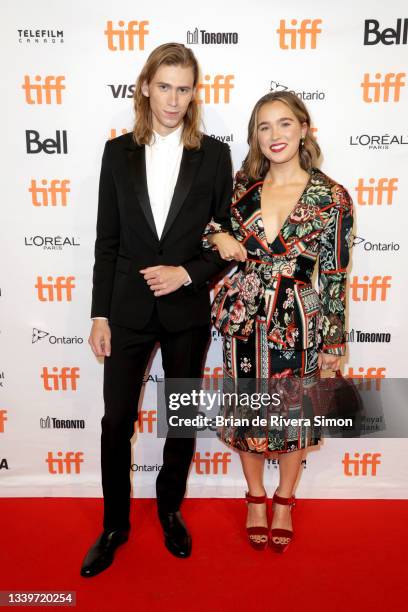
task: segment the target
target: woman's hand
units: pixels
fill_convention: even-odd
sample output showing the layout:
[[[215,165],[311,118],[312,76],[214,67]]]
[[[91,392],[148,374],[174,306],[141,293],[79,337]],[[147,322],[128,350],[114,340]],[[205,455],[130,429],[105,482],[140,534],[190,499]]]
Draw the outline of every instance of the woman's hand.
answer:
[[[225,232],[220,232],[207,237],[207,240],[216,247],[222,259],[229,261],[234,260],[244,262],[247,257],[247,252],[245,247],[231,235]]]
[[[340,364],[341,356],[333,355],[324,352],[320,352],[318,356],[318,367],[324,370],[331,370],[335,371],[340,369]]]

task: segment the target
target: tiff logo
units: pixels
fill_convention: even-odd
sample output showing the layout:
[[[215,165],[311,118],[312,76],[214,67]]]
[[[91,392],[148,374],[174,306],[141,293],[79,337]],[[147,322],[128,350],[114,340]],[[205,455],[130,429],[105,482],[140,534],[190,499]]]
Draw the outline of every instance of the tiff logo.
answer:
[[[7,410],[3,409],[1,409],[0,412],[0,433],[4,433],[4,424],[8,419],[6,415],[7,415]]]
[[[211,368],[205,366],[203,376],[203,389],[210,389],[217,390],[219,387],[218,380],[223,380],[223,367],[217,367]]]
[[[197,475],[220,474],[218,473],[227,474],[228,468],[228,464],[231,463],[231,452],[219,452],[211,453],[207,451],[204,453],[205,457],[203,458],[200,452],[195,452],[193,461]],[[221,472],[218,470],[221,466]]]
[[[56,453],[57,457],[55,457],[52,451],[49,451],[45,461],[48,465],[49,473],[54,474],[73,474],[71,473],[80,474],[80,464],[84,461],[83,457],[84,453],[80,451],[75,452],[69,451],[64,454],[61,450]]]
[[[280,26],[276,31],[279,35],[279,44],[280,48],[285,50],[290,49],[305,49],[309,45],[310,49],[316,49],[317,37],[322,31],[319,27],[322,23],[322,19],[304,19],[300,22],[300,26],[296,27],[298,24],[297,18],[290,21],[291,27],[286,27],[286,20],[280,19]]]
[[[62,104],[62,91],[66,89],[65,85],[62,85],[66,78],[63,76],[53,76],[49,75],[44,78],[44,82],[41,82],[43,77],[37,74],[34,78],[34,82],[33,84],[29,75],[25,75],[22,88],[25,92],[25,99],[28,104],[45,104],[49,105],[53,103],[53,96],[55,99],[55,103],[59,105]]]
[[[353,380],[357,380],[357,384],[359,388],[369,390],[373,387],[371,383],[374,379],[375,383],[375,388],[377,391],[381,389],[381,380],[385,378],[386,368],[382,367],[367,367],[369,368],[359,367],[358,369],[358,373],[355,373],[353,366],[348,368],[347,378],[352,378]]]
[[[386,73],[382,79],[382,73],[375,73],[374,80],[371,80],[369,73],[365,73],[361,86],[363,90],[363,101],[367,103],[390,102],[390,94],[392,94],[391,102],[399,102],[401,89],[407,84],[402,80],[407,74],[402,72],[399,73]]]
[[[387,297],[387,290],[391,288],[391,284],[392,276],[373,276],[370,282],[370,277],[365,275],[360,282],[358,276],[354,276],[349,286],[353,301],[378,301],[386,301]]]
[[[122,51],[127,50],[131,51],[135,50],[135,40],[137,37],[137,48],[140,50],[144,50],[145,36],[150,32],[145,28],[150,22],[145,20],[139,22],[134,20],[128,22],[127,27],[125,21],[121,20],[118,23],[118,27],[114,27],[112,21],[108,21],[106,30],[104,32],[107,38],[108,46],[109,50],[114,51]]]
[[[212,77],[209,75],[205,75],[204,78],[205,83],[202,82],[197,85],[197,93],[204,92],[204,98],[198,98],[198,103],[211,104],[209,103],[220,104],[220,92],[223,91],[223,97],[222,102],[226,104],[230,103],[230,90],[234,88],[232,81],[234,79],[234,75],[215,75],[212,83],[210,83]]]
[[[64,391],[68,390],[77,391],[77,381],[80,377],[79,371],[80,371],[79,367],[62,367],[60,373],[58,367],[52,367],[52,374],[47,367],[43,367],[41,377],[43,380],[43,386],[46,391]]]
[[[41,179],[41,187],[37,185],[37,181],[35,179],[31,179],[30,187],[28,190],[31,196],[33,206],[38,207],[45,206],[43,207],[52,206],[67,206],[67,194],[70,193],[70,180],[65,179],[61,180],[57,179],[52,179],[48,187],[48,179]]]
[[[385,202],[388,206],[393,204],[393,194],[398,191],[398,178],[382,178],[376,179],[372,178],[368,179],[369,186],[364,184],[364,178],[359,178],[357,187],[355,189],[357,193],[357,203],[360,205],[381,205]]]
[[[381,464],[380,458],[382,453],[364,453],[360,459],[360,453],[356,452],[355,451],[353,460],[350,457],[350,453],[346,452],[342,461],[344,468],[344,474],[347,476],[377,476],[377,466]]]
[[[57,302],[66,301],[72,301],[72,290],[76,287],[73,283],[76,277],[72,276],[65,277],[63,276],[57,276],[54,283],[52,278],[54,277],[50,276],[46,278],[48,282],[44,282],[43,277],[37,277],[37,282],[35,286],[36,287],[39,301],[59,301]]]
[[[153,424],[157,422],[157,410],[139,410],[138,415],[138,428],[140,433],[153,433]]]

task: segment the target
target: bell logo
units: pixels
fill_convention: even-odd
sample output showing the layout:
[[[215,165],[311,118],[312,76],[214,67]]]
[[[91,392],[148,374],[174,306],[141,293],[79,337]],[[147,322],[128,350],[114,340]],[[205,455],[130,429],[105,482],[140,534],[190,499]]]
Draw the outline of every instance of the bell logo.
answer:
[[[360,453],[356,452],[353,459],[350,458],[350,453],[346,452],[342,463],[344,467],[344,474],[347,476],[377,476],[377,466],[381,464],[380,458],[382,453],[364,453],[360,459]]]
[[[204,99],[198,98],[198,103],[211,104],[209,103],[220,104],[220,91],[223,91],[223,98],[222,102],[226,104],[230,104],[230,90],[234,88],[234,86],[231,81],[234,79],[234,75],[220,75],[215,75],[212,83],[210,83],[212,78],[209,74],[204,76],[204,82],[198,83],[197,89],[198,93],[203,91],[204,95]],[[213,96],[211,95],[213,90]]]
[[[157,410],[139,410],[138,417],[138,429],[140,433],[153,433],[153,424],[157,422]]]
[[[22,88],[25,92],[25,99],[28,104],[47,104],[49,105],[53,103],[53,93],[55,98],[54,102],[59,105],[62,104],[62,90],[66,89],[62,82],[66,80],[64,76],[46,76],[43,83],[41,75],[35,75],[33,84],[29,75],[25,75]]]
[[[52,367],[52,373],[50,373],[47,367],[43,367],[41,377],[43,380],[43,386],[46,391],[64,391],[68,390],[77,391],[77,381],[80,377],[79,371],[80,371],[79,367],[62,367],[60,373],[58,367]]]
[[[279,36],[279,44],[280,48],[285,50],[290,49],[305,49],[308,43],[310,49],[316,49],[317,35],[323,31],[318,27],[322,24],[322,19],[305,19],[300,22],[300,26],[297,28],[298,23],[297,19],[293,19],[289,22],[292,27],[286,27],[286,21],[281,19],[280,22],[280,26],[276,31]]]
[[[213,453],[207,452],[204,453],[205,457],[203,458],[200,452],[196,452],[193,459],[194,466],[197,474],[199,475],[220,474],[218,473],[227,474],[228,470],[228,465],[231,461],[231,452],[217,452]],[[219,468],[221,465],[221,472],[219,472]]]
[[[41,182],[42,187],[38,186],[36,179],[31,179],[31,184],[28,190],[31,196],[33,206],[39,207],[44,206],[67,206],[67,195],[70,191],[69,184],[70,186],[70,180],[64,179],[65,180],[52,179],[49,187],[47,179],[42,179]]]
[[[26,142],[26,148],[27,154],[38,154],[42,152],[46,154],[68,154],[67,130],[56,130],[56,134],[55,138],[46,138],[42,143],[40,139],[40,133],[36,130],[25,130]]]
[[[386,368],[382,367],[369,367],[366,369],[362,367],[358,367],[358,373],[354,372],[354,368],[349,366],[346,376],[347,378],[351,378],[358,381],[357,384],[359,388],[364,388],[367,390],[371,390],[371,381],[375,379],[375,388],[378,392],[381,388],[381,380],[385,378]]]
[[[393,202],[393,194],[398,191],[397,182],[398,184],[398,178],[380,178],[376,181],[373,177],[368,180],[369,185],[364,185],[364,179],[360,178],[357,186],[355,189],[357,193],[357,203],[360,205],[381,205],[384,203],[391,206]]]
[[[7,410],[1,409],[0,412],[0,433],[4,433],[5,428],[4,427],[4,422],[8,420],[6,414],[7,416]]]
[[[54,474],[73,474],[71,473],[80,474],[80,464],[84,461],[83,458],[84,453],[80,451],[76,452],[69,451],[64,454],[61,450],[56,453],[57,457],[56,458],[50,450],[45,461],[48,465],[49,473]]]
[[[407,74],[402,72],[400,73],[386,73],[382,79],[382,73],[375,73],[374,80],[370,80],[370,73],[365,73],[361,86],[363,89],[363,101],[367,103],[390,102],[388,101],[399,102],[401,88],[407,84],[402,80]],[[392,97],[390,101],[390,94],[392,91]]]
[[[112,20],[107,22],[107,28],[104,32],[107,38],[108,46],[109,50],[114,51],[122,51],[127,50],[131,51],[135,50],[135,39],[137,36],[138,42],[136,47],[140,50],[144,50],[145,36],[150,33],[146,28],[150,21],[129,21],[126,29],[126,22],[121,19],[118,23],[118,27],[114,28]]]
[[[371,280],[369,276],[363,276],[360,282],[358,276],[353,276],[352,281],[349,286],[351,292],[352,300],[357,302],[362,301],[386,301],[387,297],[387,290],[391,288],[391,284],[392,276],[373,276]]]
[[[37,277],[37,282],[35,285],[39,301],[59,301],[57,302],[65,301],[72,302],[72,289],[76,287],[73,283],[76,277],[72,276],[65,277],[61,276],[56,277],[55,282],[53,282],[53,277],[50,276],[46,278],[48,282],[44,282],[42,277]]]

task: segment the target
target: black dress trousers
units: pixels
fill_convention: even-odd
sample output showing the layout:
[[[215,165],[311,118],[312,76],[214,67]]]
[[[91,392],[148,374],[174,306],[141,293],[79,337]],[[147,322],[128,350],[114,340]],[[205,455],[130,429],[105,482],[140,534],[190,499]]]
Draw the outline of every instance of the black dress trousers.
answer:
[[[130,529],[130,489],[131,439],[134,433],[134,425],[137,418],[137,409],[143,380],[149,360],[156,343],[160,342],[164,374],[166,378],[201,378],[203,371],[204,360],[210,339],[210,323],[183,331],[169,332],[161,324],[155,307],[151,319],[142,331],[135,330],[111,324],[111,357],[105,357],[104,366],[104,384],[103,388],[105,408],[104,415],[101,420],[101,456],[102,484],[104,499],[104,513],[103,526],[105,530]],[[163,455],[163,464],[156,482],[157,499],[159,511],[168,512],[177,511],[184,497],[189,469],[194,452],[195,438],[177,438],[167,437],[164,444]]]

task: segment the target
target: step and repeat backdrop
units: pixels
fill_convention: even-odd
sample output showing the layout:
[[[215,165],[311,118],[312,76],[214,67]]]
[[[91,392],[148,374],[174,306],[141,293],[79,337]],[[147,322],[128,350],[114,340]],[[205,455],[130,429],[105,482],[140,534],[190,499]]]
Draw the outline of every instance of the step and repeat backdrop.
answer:
[[[347,187],[354,201],[356,219],[348,285],[348,349],[342,365],[344,375],[364,377],[380,388],[383,379],[406,377],[407,315],[407,195],[408,12],[402,0],[385,3],[345,0],[339,5],[321,1],[278,3],[269,0],[195,3],[179,0],[174,3],[122,0],[115,2],[85,0],[79,3],[23,0],[3,3],[2,99],[8,104],[2,130],[5,179],[3,188],[0,297],[0,496],[100,496],[100,420],[103,414],[102,383],[104,366],[92,354],[89,346],[91,286],[100,164],[105,141],[132,129],[132,96],[136,79],[151,49],[167,41],[182,42],[193,49],[203,69],[198,94],[202,106],[204,131],[230,145],[235,171],[246,154],[247,123],[255,101],[269,91],[295,90],[311,111],[315,132],[323,152],[321,169]],[[298,497],[343,498],[408,498],[407,445],[403,438],[327,439],[307,453],[297,493]],[[159,348],[146,376],[138,426],[135,430],[131,471],[134,497],[154,497],[154,481],[160,468],[163,440],[157,437],[156,383],[163,375]],[[237,497],[246,490],[238,456],[215,439],[198,439],[187,495],[202,497]],[[222,340],[214,330],[204,375],[210,379],[221,376]],[[278,461],[266,462],[266,482],[270,491],[278,480]]]

